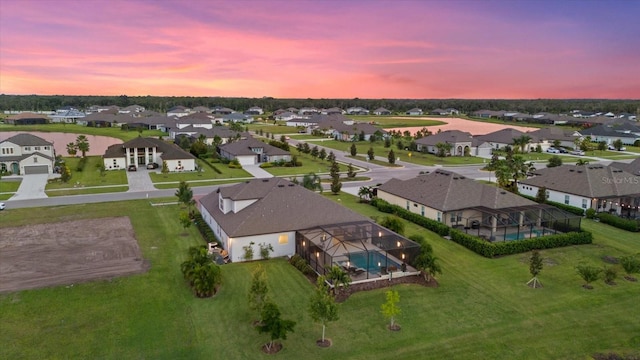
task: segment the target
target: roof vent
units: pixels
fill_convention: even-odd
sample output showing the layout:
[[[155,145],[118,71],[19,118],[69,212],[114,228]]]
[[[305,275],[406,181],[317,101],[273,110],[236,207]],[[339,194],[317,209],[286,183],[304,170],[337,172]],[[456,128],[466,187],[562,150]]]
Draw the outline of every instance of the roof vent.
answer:
[[[579,173],[580,173],[584,172],[581,170],[576,171]]]
[[[268,179],[262,179],[262,182],[267,182],[270,180]]]
[[[284,184],[278,184],[278,187],[283,188],[285,187]]]
[[[572,172],[576,171],[573,169],[568,170],[571,172]]]
[[[287,185],[290,187],[292,187],[296,185],[292,183],[291,183]]]
[[[464,176],[460,176],[459,179],[465,179],[465,177]]]
[[[458,180],[460,178],[456,177],[453,177],[454,180]]]
[[[501,191],[500,194],[504,195],[507,193],[505,191]]]

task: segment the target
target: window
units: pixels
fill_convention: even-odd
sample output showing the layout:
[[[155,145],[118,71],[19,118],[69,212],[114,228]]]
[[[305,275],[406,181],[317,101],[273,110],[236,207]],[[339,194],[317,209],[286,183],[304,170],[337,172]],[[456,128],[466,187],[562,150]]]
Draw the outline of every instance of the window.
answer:
[[[546,199],[548,199],[550,195],[550,193],[548,189],[546,192]]]
[[[33,159],[34,161],[32,162],[37,163],[38,162],[38,158],[34,156]]]
[[[406,209],[409,210],[410,208],[410,203],[407,199],[406,204]]]
[[[30,147],[29,146],[25,146],[24,150],[26,151],[30,151]]]
[[[570,200],[570,196],[569,195],[565,195],[564,202],[567,206],[568,205]]]
[[[44,149],[45,150],[49,150],[49,146],[45,146]]]
[[[441,212],[437,212],[437,221],[440,222],[442,221],[442,214]]]
[[[456,215],[455,213],[451,213],[450,218],[450,224],[452,224],[456,222]]]
[[[421,215],[424,216],[425,214],[425,207],[423,206],[421,206]]]
[[[585,209],[587,208],[587,201],[588,200],[584,199],[582,201],[582,208]]]
[[[34,151],[39,151],[40,149],[39,145],[38,147],[37,145],[34,149],[36,150]]]
[[[288,243],[288,235],[284,234],[280,234],[279,237],[278,241],[280,245],[283,245]]]
[[[224,201],[222,197],[219,197],[219,208],[224,214]]]

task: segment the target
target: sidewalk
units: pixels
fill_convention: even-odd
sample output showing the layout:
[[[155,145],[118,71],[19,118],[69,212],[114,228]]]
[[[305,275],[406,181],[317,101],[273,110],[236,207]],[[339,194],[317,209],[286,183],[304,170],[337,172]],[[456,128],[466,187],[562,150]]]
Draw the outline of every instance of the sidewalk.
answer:
[[[254,165],[243,165],[242,169],[246,171],[250,174],[255,178],[270,178],[274,176],[260,167],[260,166],[256,164]]]

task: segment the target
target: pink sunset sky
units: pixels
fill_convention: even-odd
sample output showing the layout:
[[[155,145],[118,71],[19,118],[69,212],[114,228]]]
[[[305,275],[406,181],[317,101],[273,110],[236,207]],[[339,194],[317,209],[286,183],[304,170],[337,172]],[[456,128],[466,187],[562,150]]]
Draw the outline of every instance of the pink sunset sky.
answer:
[[[553,0],[523,1],[476,0],[344,1],[247,1],[122,1],[0,0],[0,94],[126,95],[321,98],[613,98],[640,99],[640,1]]]

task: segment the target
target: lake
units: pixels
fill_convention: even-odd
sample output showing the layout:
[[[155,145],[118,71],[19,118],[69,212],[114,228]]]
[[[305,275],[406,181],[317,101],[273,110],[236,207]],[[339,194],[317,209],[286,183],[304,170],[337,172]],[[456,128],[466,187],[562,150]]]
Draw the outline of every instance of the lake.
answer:
[[[500,124],[475,121],[457,118],[421,118],[420,119],[446,122],[448,124],[431,126],[426,127],[432,132],[435,133],[439,130],[445,131],[448,130],[458,130],[468,132],[474,135],[482,135],[506,128],[513,128],[524,132],[536,130],[539,128],[520,126],[516,126],[504,124]],[[402,128],[385,128],[386,131],[395,130],[403,132],[406,131],[410,131],[412,135],[424,127],[404,127]]]
[[[0,141],[21,133],[28,133],[39,137],[53,143],[57,155],[65,156],[69,156],[66,149],[67,144],[75,141],[79,134],[71,133],[44,132],[30,131],[23,131],[21,132],[15,131],[0,132]],[[104,155],[107,148],[111,145],[124,143],[121,139],[106,136],[88,135],[85,134],[88,140],[90,148],[86,155]]]

